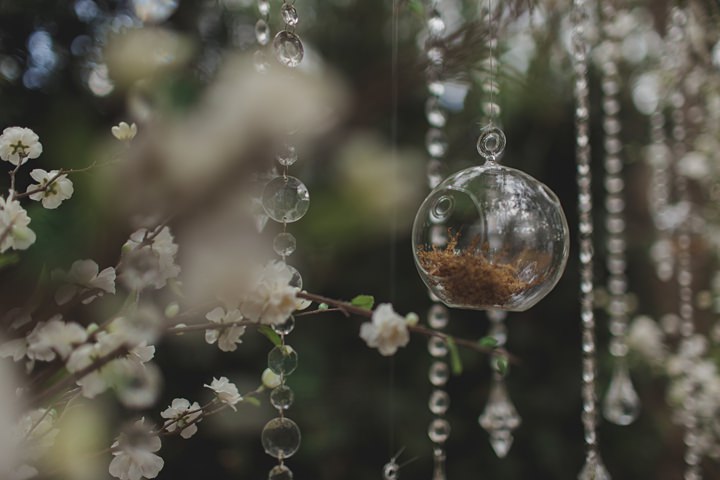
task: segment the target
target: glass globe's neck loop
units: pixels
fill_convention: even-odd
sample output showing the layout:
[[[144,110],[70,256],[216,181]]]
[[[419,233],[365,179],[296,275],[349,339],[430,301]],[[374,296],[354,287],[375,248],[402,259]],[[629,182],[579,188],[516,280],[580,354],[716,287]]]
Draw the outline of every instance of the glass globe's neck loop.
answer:
[[[503,153],[506,145],[506,138],[504,132],[492,122],[490,124],[483,128],[477,142],[477,149],[480,155],[489,163],[496,163]]]

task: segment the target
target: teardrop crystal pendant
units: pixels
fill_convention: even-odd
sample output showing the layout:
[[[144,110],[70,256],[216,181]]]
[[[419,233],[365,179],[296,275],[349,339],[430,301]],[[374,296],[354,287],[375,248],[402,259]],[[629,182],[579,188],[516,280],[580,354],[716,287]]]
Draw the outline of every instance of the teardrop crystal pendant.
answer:
[[[629,425],[635,421],[639,414],[640,408],[640,403],[639,398],[632,383],[627,367],[624,365],[618,365],[615,370],[606,396],[603,405],[603,413],[606,419],[615,424],[625,426]]]
[[[521,425],[521,419],[510,399],[503,378],[496,378],[493,382],[487,404],[483,412],[478,419],[479,423],[490,435],[490,442],[496,454],[499,458],[504,458],[510,450],[514,439],[512,433]]]
[[[588,454],[585,465],[578,477],[578,480],[612,480],[598,453],[591,450]]]
[[[273,41],[273,46],[278,62],[287,67],[293,68],[298,66],[301,62],[304,56],[304,48],[301,40],[299,36],[289,31],[280,31],[275,37]]]

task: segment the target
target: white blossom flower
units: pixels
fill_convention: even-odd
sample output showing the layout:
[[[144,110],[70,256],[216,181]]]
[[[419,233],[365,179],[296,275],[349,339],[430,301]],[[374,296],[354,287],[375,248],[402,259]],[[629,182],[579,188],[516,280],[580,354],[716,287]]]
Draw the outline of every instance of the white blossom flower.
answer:
[[[272,325],[284,323],[298,306],[297,293],[299,288],[289,285],[295,273],[284,262],[270,261],[257,275],[257,280],[246,294],[240,306],[240,311],[244,317],[255,322]]]
[[[214,344],[216,341],[220,350],[226,352],[231,352],[237,350],[237,344],[242,343],[241,336],[245,333],[246,327],[239,325],[232,325],[234,326],[225,327],[221,329],[207,329],[205,333],[205,339],[208,344]],[[235,309],[226,311],[221,307],[217,307],[205,316],[210,322],[222,325],[231,324],[242,320],[243,318],[240,312]]]
[[[120,278],[129,289],[136,291],[152,286],[157,289],[164,287],[169,279],[176,278],[180,272],[180,267],[176,265],[175,260],[178,248],[168,227],[164,227],[155,235],[143,228],[133,233],[123,247]]]
[[[36,234],[27,226],[32,222],[30,218],[17,200],[7,199],[0,197],[0,253],[7,251],[9,249],[24,250],[30,247],[36,241]]]
[[[219,401],[228,405],[234,410],[236,410],[236,404],[243,400],[243,397],[239,393],[236,385],[230,382],[227,377],[222,377],[218,379],[214,378],[210,385],[205,384],[204,386],[214,391]]]
[[[407,345],[410,337],[406,320],[394,311],[391,304],[380,304],[374,311],[372,317],[372,321],[364,323],[361,327],[360,336],[367,344],[370,347],[378,349],[381,355],[388,356],[394,355],[399,347],[403,347]]]
[[[57,415],[56,410],[42,408],[33,410],[21,417],[17,427],[16,437],[23,440],[23,454],[25,459],[34,461],[40,459],[54,444],[59,431],[55,426]]]
[[[647,360],[651,365],[658,366],[662,365],[666,358],[667,354],[664,342],[664,334],[657,322],[646,316],[638,316],[631,322],[627,337],[627,341],[629,348],[635,351]]]
[[[58,356],[63,359],[67,359],[75,347],[87,341],[88,336],[86,330],[79,324],[72,322],[67,323],[62,321],[59,314],[47,322],[39,324],[27,337],[28,345],[27,353],[30,358],[42,361],[52,361]]]
[[[109,466],[109,474],[121,480],[136,480],[156,478],[164,466],[164,460],[154,453],[160,450],[162,445],[159,436],[152,433],[150,428],[144,424],[144,419],[140,419],[128,433],[122,433],[112,445],[114,457]]]
[[[16,339],[8,341],[0,345],[0,358],[12,358],[16,363],[26,357],[28,348],[28,344],[27,340],[24,336],[23,338]]]
[[[36,468],[26,464],[23,464],[10,473],[10,477],[9,480],[28,480],[36,477],[39,475],[39,471]]]
[[[118,124],[119,125],[111,127],[111,132],[116,139],[123,141],[130,141],[136,136],[137,132],[137,126],[135,123],[129,124],[123,121]]]
[[[134,375],[141,380],[146,379],[150,387],[158,387],[156,379],[143,377],[142,373],[154,374],[154,372],[141,371],[141,367],[153,358],[155,351],[155,347],[142,344],[130,349],[126,356],[109,362],[102,367],[84,376],[75,383],[82,388],[83,397],[93,398],[112,387],[121,389],[128,383],[128,379]],[[106,357],[114,351],[123,346],[127,346],[124,335],[115,333],[99,332],[95,343],[83,345],[74,350],[66,363],[66,367],[72,374],[89,367],[95,362]],[[121,396],[121,400],[129,398]]]
[[[41,201],[44,208],[49,209],[56,209],[65,200],[70,199],[74,192],[73,182],[64,174],[60,174],[59,170],[46,171],[42,169],[33,169],[30,174],[33,179],[39,183],[29,185],[26,192],[30,193],[29,198],[37,201]]]
[[[89,259],[75,261],[67,273],[57,270],[53,272],[53,277],[62,280],[65,284],[58,289],[55,295],[55,299],[58,304],[62,305],[68,302],[78,294],[84,295],[92,292],[93,294],[82,300],[82,303],[87,304],[106,293],[115,294],[116,290],[115,287],[116,273],[114,267],[108,267],[100,271],[97,263]]]
[[[43,150],[42,145],[37,134],[32,130],[28,128],[18,127],[7,127],[0,136],[0,158],[5,161],[17,166],[20,162],[24,163],[29,159],[34,159],[39,157]]]
[[[180,429],[180,436],[185,439],[189,439],[197,432],[198,428],[196,422],[202,414],[202,410],[197,402],[191,403],[187,400],[183,398],[175,398],[169,408],[160,413],[162,418],[169,419],[164,423],[164,428],[171,433]]]

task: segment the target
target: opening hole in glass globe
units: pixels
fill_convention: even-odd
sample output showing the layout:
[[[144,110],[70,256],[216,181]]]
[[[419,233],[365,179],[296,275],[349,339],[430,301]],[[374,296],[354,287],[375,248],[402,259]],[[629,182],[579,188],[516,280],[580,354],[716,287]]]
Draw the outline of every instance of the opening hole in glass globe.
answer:
[[[435,222],[438,223],[442,222],[450,216],[453,210],[454,206],[454,200],[451,196],[443,195],[437,199],[432,209],[431,214]]]

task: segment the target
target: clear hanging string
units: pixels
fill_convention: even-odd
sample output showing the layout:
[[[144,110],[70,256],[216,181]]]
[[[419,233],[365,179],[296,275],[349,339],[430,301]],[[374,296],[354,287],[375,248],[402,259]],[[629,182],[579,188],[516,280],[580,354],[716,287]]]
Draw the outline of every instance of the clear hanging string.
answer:
[[[293,331],[295,324],[294,317],[290,316],[286,322],[272,327],[281,339],[280,344],[272,349],[268,355],[268,367],[272,372],[280,377],[279,385],[270,391],[270,402],[279,415],[267,423],[262,432],[261,439],[264,448],[267,453],[278,460],[278,464],[270,470],[268,480],[291,480],[294,474],[284,462],[298,451],[301,441],[301,431],[294,421],[286,417],[286,413],[294,401],[294,392],[287,384],[287,377],[295,371],[298,365],[298,354],[286,341],[286,336]],[[273,238],[273,249],[293,275],[290,284],[302,290],[302,277],[296,269],[286,264],[286,259],[296,251],[296,238],[287,231],[288,224],[300,220],[309,209],[309,193],[307,187],[297,178],[289,175],[289,169],[298,159],[298,153],[293,138],[296,130],[292,125],[286,133],[286,138],[280,142],[276,150],[276,160],[283,172],[268,183],[263,191],[263,206],[267,215],[272,219],[282,225],[282,231]],[[275,56],[279,64],[289,68],[294,68],[300,65],[304,54],[304,49],[301,40],[295,33],[295,28],[300,20],[293,0],[284,0],[280,12],[284,27],[274,38],[273,45]]]
[[[582,396],[583,404],[582,419],[586,449],[586,462],[579,475],[579,480],[609,480],[610,477],[601,459],[598,447],[597,434],[596,358],[595,319],[593,308],[594,282],[593,275],[594,262],[593,239],[593,214],[591,164],[591,149],[589,133],[589,99],[588,62],[590,47],[587,38],[587,30],[589,25],[590,9],[595,3],[588,0],[573,0],[572,21],[572,57],[575,76],[575,86],[574,91],[576,103],[575,116],[579,230],[580,294],[583,363],[582,374]]]
[[[610,353],[614,360],[614,369],[610,385],[603,403],[603,413],[606,419],[618,425],[630,425],[639,415],[640,403],[629,373],[626,358],[628,351],[626,340],[629,311],[627,297],[628,291],[627,278],[625,201],[624,158],[621,135],[622,127],[620,115],[621,111],[619,96],[621,84],[618,62],[622,46],[622,36],[614,27],[618,14],[625,13],[616,9],[615,0],[607,0],[600,4],[605,56],[602,60],[601,73],[604,142],[605,234],[609,326],[611,336]]]

